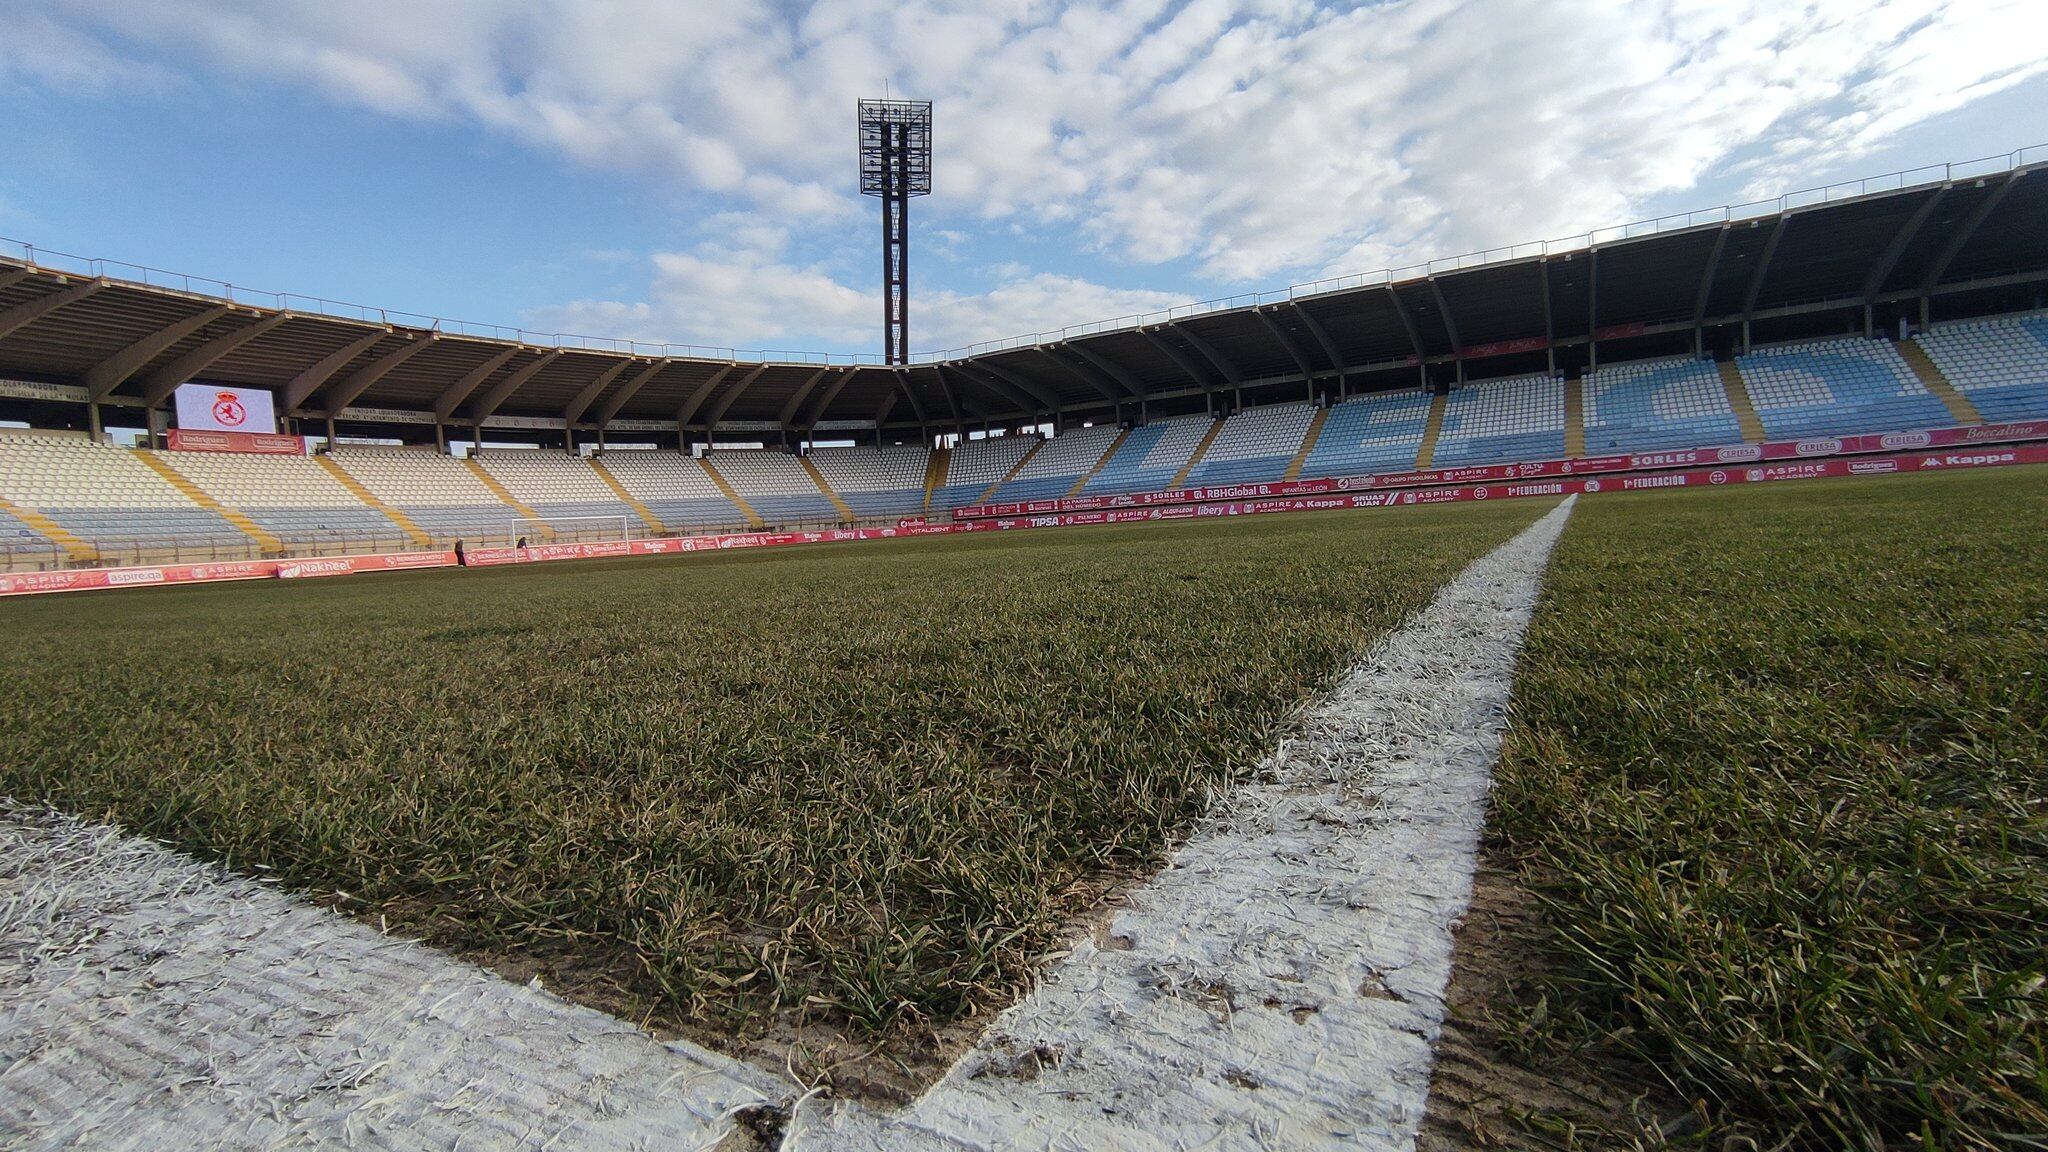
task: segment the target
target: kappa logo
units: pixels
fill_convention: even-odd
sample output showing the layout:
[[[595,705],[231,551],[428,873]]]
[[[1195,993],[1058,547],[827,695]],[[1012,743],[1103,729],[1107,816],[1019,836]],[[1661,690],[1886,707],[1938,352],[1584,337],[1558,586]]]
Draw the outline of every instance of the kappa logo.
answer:
[[[240,427],[247,420],[247,412],[239,398],[234,392],[223,391],[216,394],[212,409],[212,414],[218,423],[232,427]]]

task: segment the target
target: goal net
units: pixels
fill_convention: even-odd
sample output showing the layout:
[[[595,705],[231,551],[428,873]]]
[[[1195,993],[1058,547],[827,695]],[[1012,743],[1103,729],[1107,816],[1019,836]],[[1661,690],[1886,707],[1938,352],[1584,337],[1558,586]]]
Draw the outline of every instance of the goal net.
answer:
[[[508,523],[507,544],[572,543],[633,539],[647,534],[644,524],[631,514],[608,515],[530,517],[515,517]]]

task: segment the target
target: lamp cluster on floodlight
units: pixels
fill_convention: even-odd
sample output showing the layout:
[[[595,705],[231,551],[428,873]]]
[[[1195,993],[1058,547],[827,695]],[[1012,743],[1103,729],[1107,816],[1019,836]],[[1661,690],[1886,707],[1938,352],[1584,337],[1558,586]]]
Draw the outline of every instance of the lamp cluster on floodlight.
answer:
[[[908,322],[909,198],[931,193],[931,101],[861,100],[858,106],[860,145],[860,193],[880,198],[882,209],[885,361],[890,364],[908,363]]]

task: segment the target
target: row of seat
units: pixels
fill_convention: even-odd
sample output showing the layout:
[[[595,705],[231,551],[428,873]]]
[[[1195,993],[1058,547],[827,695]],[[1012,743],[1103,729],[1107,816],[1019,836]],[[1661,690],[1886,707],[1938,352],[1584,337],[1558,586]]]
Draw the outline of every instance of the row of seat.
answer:
[[[555,451],[492,449],[465,461],[426,449],[342,445],[326,458],[195,453],[155,455],[98,444],[79,434],[0,434],[0,549],[45,551],[62,533],[95,547],[153,541],[244,548],[258,532],[289,546],[419,536],[482,540],[537,531],[614,535],[652,521],[673,532],[940,513],[985,500],[1004,502],[1280,480],[1298,458],[1309,477],[1409,470],[1424,460],[1443,467],[1562,457],[1576,429],[1586,454],[1713,446],[1743,439],[1739,401],[1751,407],[1765,437],[1782,439],[1944,426],[1969,410],[1994,421],[2048,418],[2048,316],[2024,316],[1946,326],[1919,334],[1906,351],[1925,354],[1920,366],[1892,342],[1845,338],[1756,350],[1725,365],[1686,357],[1601,367],[1575,382],[1538,374],[1465,383],[1438,397],[1417,389],[1356,397],[1328,408],[1311,443],[1318,408],[1306,402],[1247,408],[1219,422],[1201,414],[1136,426],[1088,425],[1047,440],[1034,434],[968,438],[938,457],[922,446],[818,448],[803,459],[774,450],[717,450],[700,458],[673,451],[614,448],[593,459]],[[1575,430],[1570,411],[1574,387],[1579,409]]]

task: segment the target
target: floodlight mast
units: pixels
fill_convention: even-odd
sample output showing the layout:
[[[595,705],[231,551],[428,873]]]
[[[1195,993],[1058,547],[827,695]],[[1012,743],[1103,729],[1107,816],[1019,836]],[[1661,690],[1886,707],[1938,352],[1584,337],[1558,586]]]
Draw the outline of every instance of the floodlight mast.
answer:
[[[859,100],[860,190],[863,195],[880,197],[882,213],[885,362],[892,365],[908,364],[909,258],[909,198],[931,194],[931,101]]]

